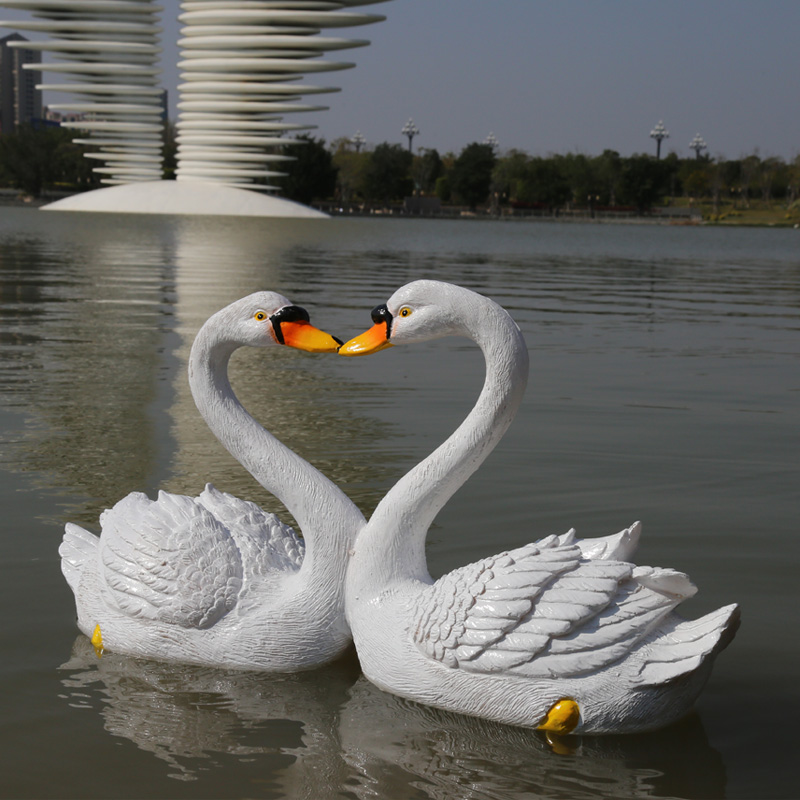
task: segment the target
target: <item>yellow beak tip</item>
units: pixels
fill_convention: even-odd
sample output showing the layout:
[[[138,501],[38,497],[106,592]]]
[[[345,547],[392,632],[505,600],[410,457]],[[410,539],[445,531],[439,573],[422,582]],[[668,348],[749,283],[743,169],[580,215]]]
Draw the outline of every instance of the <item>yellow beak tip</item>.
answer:
[[[392,346],[392,344],[387,337],[387,327],[385,323],[378,323],[363,333],[351,339],[339,348],[339,355],[346,356],[361,356],[370,354]]]
[[[377,341],[372,337],[367,337],[363,334],[350,340],[340,347],[338,353],[343,356],[358,356],[369,355],[394,346],[391,342],[385,339]]]
[[[367,354],[370,351],[363,345],[355,340],[351,340],[340,347],[337,354],[344,356],[358,356]]]

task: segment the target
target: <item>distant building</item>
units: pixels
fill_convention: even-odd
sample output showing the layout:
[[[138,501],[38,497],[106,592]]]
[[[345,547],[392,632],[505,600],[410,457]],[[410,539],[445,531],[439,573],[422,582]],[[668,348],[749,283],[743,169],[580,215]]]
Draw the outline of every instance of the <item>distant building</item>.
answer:
[[[0,39],[0,134],[13,133],[18,126],[32,123],[42,118],[42,100],[41,93],[35,86],[41,82],[41,72],[23,69],[23,64],[39,62],[40,56],[38,52],[25,48],[7,46],[11,41],[29,41],[19,34],[12,34]]]

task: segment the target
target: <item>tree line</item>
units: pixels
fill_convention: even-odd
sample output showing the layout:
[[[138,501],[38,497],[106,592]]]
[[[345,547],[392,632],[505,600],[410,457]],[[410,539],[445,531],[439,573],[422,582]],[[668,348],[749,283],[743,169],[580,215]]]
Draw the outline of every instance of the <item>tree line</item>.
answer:
[[[382,143],[370,149],[357,149],[349,139],[339,139],[327,146],[324,140],[302,135],[298,144],[283,149],[296,159],[281,166],[286,175],[279,182],[282,195],[306,204],[326,201],[344,204],[394,205],[411,196],[437,199],[440,203],[498,211],[502,208],[546,210],[551,213],[563,208],[628,209],[642,213],[673,198],[692,198],[712,203],[731,202],[747,209],[751,202],[794,204],[800,196],[800,155],[788,162],[778,157],[761,158],[757,153],[738,159],[680,158],[673,152],[660,160],[646,153],[624,157],[610,149],[595,157],[577,153],[532,156],[521,150],[511,150],[499,155],[491,144],[470,143],[457,154],[421,148],[415,154],[400,144]],[[14,188],[36,197],[46,190],[82,191],[100,186],[92,161],[83,157],[83,149],[72,142],[74,131],[49,126],[41,128],[20,128],[16,133],[0,136],[0,186]],[[165,136],[165,180],[174,177],[175,159],[174,127],[167,126]]]
[[[789,162],[777,157],[762,158],[756,153],[739,159],[679,158],[674,152],[660,159],[646,153],[625,157],[610,149],[595,157],[577,153],[532,156],[520,150],[511,150],[499,156],[490,144],[471,143],[458,154],[440,154],[434,149],[420,149],[415,155],[399,144],[382,143],[367,151],[356,149],[348,139],[339,139],[326,148],[325,141],[303,136],[305,143],[288,151],[298,160],[286,164],[283,186],[286,196],[304,203],[327,200],[345,203],[397,203],[410,196],[435,197],[445,204],[494,209],[505,206],[522,209],[541,209],[553,212],[561,208],[627,209],[642,213],[673,198],[685,197],[717,203],[733,201],[747,207],[754,200],[794,204],[800,196],[800,156]]]

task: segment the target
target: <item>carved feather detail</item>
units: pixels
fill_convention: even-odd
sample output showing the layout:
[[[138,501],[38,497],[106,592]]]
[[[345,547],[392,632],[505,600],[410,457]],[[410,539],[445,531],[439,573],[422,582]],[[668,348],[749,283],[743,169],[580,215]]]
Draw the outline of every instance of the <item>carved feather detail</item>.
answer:
[[[413,641],[425,655],[449,667],[484,673],[506,672],[529,677],[569,677],[602,668],[629,654],[694,588],[685,576],[672,570],[642,569],[621,561],[587,557],[572,535],[549,538],[469,565],[443,576],[418,597],[411,630]]]
[[[295,572],[302,562],[304,544],[290,528],[252,503],[239,500],[210,486],[197,498],[160,492],[156,501],[133,492],[101,515],[103,534],[99,541],[100,574],[110,600],[123,613],[134,618],[146,618],[190,628],[209,628],[236,606],[245,584],[273,572]]]

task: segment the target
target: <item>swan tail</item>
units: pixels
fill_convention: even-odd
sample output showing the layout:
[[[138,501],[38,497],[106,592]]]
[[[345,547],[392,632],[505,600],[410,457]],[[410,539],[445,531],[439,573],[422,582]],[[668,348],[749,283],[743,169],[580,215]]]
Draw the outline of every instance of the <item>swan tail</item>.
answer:
[[[740,610],[738,605],[732,604],[718,609],[696,620],[683,620],[674,615],[656,631],[643,647],[644,655],[638,677],[641,686],[659,685],[694,672],[705,662],[710,662],[732,641],[740,622]]]
[[[637,549],[642,530],[642,523],[637,521],[632,525],[615,534],[609,536],[586,539],[578,539],[574,528],[559,537],[560,544],[576,544],[580,549],[584,558],[594,560],[604,560],[629,562]]]
[[[62,572],[74,594],[77,594],[79,584],[86,564],[95,559],[99,542],[98,537],[73,523],[67,523],[65,527],[65,533],[59,548]]]

